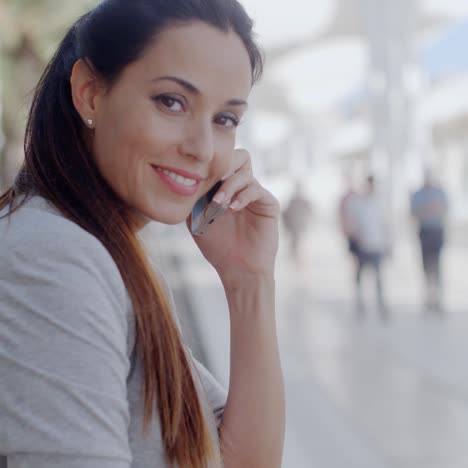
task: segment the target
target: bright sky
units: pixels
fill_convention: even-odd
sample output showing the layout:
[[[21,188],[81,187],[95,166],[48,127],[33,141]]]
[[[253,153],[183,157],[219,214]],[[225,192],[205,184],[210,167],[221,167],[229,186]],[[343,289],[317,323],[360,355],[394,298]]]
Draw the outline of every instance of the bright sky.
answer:
[[[337,7],[337,0],[287,0],[287,2],[276,4],[270,0],[240,0],[248,12],[254,18],[257,31],[263,44],[268,46],[283,42],[288,39],[296,38],[322,30],[331,19]],[[468,14],[468,0],[421,0],[423,9],[428,12],[443,13],[456,17]]]
[[[468,2],[465,0],[423,0],[423,4],[427,11],[445,13],[455,16],[463,16],[468,15]]]
[[[357,87],[358,83],[362,82],[367,68],[367,51],[364,43],[356,39],[337,39],[324,47],[305,50],[293,55],[280,65],[269,69],[267,61],[267,76],[285,84],[289,99],[294,107],[301,111],[318,112],[337,99],[344,96]],[[322,31],[330,21],[337,7],[337,0],[288,0],[282,4],[276,4],[270,0],[240,0],[254,19],[260,43],[267,48],[289,40],[301,38]],[[424,12],[444,14],[457,18],[468,15],[468,0],[421,0]]]
[[[272,0],[240,0],[250,15],[255,20],[256,28],[260,42],[266,46],[275,45],[289,39],[293,39],[303,37],[319,31],[325,27],[332,17],[336,8],[334,0],[289,0],[275,4]]]

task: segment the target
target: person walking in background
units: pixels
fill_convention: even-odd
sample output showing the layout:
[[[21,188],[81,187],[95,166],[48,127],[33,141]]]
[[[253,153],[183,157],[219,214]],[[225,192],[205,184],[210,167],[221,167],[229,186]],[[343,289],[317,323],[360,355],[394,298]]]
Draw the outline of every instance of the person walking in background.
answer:
[[[301,183],[297,182],[295,187],[295,191],[291,199],[282,214],[284,224],[290,239],[290,251],[293,259],[298,266],[301,262],[301,245],[303,237],[307,230],[311,222],[313,214],[313,209],[311,201],[307,199],[303,189]]]
[[[365,309],[362,293],[362,275],[364,270],[368,269],[373,272],[375,279],[377,300],[380,314],[382,318],[387,318],[388,312],[385,300],[384,289],[382,275],[382,262],[389,248],[388,224],[386,218],[384,206],[380,197],[375,188],[374,176],[367,176],[364,192],[352,204],[351,215],[355,229],[355,237],[357,249],[358,266],[356,273],[356,293],[357,309],[358,313],[363,313]]]
[[[425,303],[428,309],[441,310],[441,282],[440,261],[441,253],[445,239],[445,228],[448,209],[448,199],[446,193],[434,180],[430,170],[426,170],[424,178],[423,186],[412,195],[411,200],[411,211],[418,224],[419,239],[421,251],[422,267],[424,274],[426,286],[426,294]]]
[[[358,243],[356,237],[356,225],[354,213],[355,212],[354,205],[359,198],[358,194],[354,188],[351,180],[348,180],[348,185],[346,190],[340,199],[339,208],[339,218],[340,228],[346,240],[348,249],[353,259],[354,271],[356,272],[359,264],[358,253]]]

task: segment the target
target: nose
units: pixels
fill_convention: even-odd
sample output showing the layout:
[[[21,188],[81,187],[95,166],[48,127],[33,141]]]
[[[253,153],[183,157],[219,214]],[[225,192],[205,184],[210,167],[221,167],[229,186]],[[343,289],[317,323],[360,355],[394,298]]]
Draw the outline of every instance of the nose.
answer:
[[[194,120],[187,124],[185,137],[181,146],[181,153],[185,155],[196,159],[200,161],[211,161],[214,154],[214,140],[213,129],[211,121],[200,120]]]

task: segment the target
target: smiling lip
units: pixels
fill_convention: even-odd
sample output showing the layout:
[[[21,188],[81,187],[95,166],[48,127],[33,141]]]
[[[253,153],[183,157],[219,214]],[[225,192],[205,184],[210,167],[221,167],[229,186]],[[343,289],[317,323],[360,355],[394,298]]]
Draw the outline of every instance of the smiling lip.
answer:
[[[193,196],[198,191],[201,181],[204,180],[202,176],[178,169],[170,168],[169,167],[150,165],[155,172],[171,191],[179,195],[186,196]],[[185,179],[190,179],[193,181],[192,185],[187,185],[180,181],[175,180],[174,175],[176,175]],[[173,173],[173,175],[169,174],[167,172]]]

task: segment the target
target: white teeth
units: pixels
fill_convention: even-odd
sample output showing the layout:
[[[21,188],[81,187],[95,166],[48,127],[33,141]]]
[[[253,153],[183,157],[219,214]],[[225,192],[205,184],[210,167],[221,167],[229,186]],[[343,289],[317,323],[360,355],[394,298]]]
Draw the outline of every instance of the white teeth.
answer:
[[[168,176],[173,180],[179,184],[186,186],[193,186],[198,182],[194,179],[186,178],[180,175],[170,171],[158,167],[157,170],[161,172],[162,172]]]

